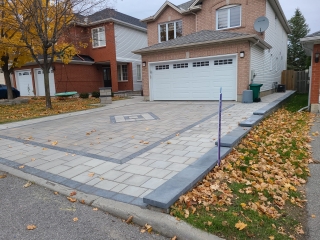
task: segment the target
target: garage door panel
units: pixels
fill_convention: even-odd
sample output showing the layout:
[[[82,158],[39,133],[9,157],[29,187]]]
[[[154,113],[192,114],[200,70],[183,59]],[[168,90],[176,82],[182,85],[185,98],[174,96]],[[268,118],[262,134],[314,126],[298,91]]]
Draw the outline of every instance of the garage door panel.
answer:
[[[39,96],[45,96],[45,92],[44,75],[42,69],[35,69],[35,75],[37,94]],[[49,76],[50,95],[50,96],[54,96],[56,92],[55,88],[54,75],[53,71],[54,70],[50,69]]]
[[[152,100],[218,100],[221,86],[223,89],[223,99],[228,100],[235,100],[236,96],[236,62],[234,57],[222,58],[213,58],[211,59],[201,59],[177,62],[178,63],[162,63],[151,65],[151,90]],[[180,65],[186,68],[173,68]],[[167,66],[165,70],[162,66]]]
[[[34,91],[33,87],[31,71],[30,69],[28,69],[21,71],[17,71],[15,72],[16,78],[17,87],[20,92],[20,95],[23,96],[32,96],[34,95]]]

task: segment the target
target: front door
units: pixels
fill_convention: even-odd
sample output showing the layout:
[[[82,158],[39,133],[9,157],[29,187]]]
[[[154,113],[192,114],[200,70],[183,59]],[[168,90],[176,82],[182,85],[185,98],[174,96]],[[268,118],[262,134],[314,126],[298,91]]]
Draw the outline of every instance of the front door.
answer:
[[[103,73],[104,87],[112,87],[111,76],[111,69],[110,67],[107,67],[103,68]]]

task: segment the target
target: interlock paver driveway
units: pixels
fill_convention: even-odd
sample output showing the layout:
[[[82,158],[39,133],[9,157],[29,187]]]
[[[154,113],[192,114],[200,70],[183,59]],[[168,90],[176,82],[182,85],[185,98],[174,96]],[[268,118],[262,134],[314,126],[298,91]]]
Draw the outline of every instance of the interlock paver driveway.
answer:
[[[44,118],[9,124],[1,125],[0,138],[0,163],[41,177],[85,192],[133,204],[142,205],[142,198],[199,158],[215,146],[218,126],[218,102],[143,102],[141,98],[135,97],[134,99],[117,102],[105,107],[88,111]],[[223,118],[222,135],[236,128],[240,122],[247,118],[255,111],[283,95],[281,92],[264,97],[262,103],[244,104],[233,102],[223,102]]]

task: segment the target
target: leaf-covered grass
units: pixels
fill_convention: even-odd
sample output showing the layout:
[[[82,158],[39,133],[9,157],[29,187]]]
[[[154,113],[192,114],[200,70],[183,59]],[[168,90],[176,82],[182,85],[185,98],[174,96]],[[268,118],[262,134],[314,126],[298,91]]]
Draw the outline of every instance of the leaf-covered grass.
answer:
[[[99,99],[95,98],[82,99],[80,98],[66,98],[64,99],[52,98],[52,103],[53,109],[46,109],[45,100],[44,98],[33,98],[35,99],[30,99],[29,103],[22,104],[16,105],[0,105],[0,124],[5,123],[18,121],[47,116],[78,111],[95,108],[99,106],[94,106],[89,104],[94,104],[99,103]]]
[[[230,154],[223,160],[220,167],[216,167],[200,182],[190,191],[184,195],[172,206],[171,214],[187,222],[196,227],[228,239],[304,239],[303,222],[304,217],[301,213],[305,212],[305,194],[299,190],[306,183],[306,179],[309,174],[308,163],[311,158],[308,132],[313,118],[308,112],[299,113],[289,111],[284,108],[276,112],[252,130]]]
[[[288,111],[295,112],[296,112],[302,108],[308,106],[308,94],[299,94],[297,93],[293,95],[288,99],[286,104],[285,107]]]

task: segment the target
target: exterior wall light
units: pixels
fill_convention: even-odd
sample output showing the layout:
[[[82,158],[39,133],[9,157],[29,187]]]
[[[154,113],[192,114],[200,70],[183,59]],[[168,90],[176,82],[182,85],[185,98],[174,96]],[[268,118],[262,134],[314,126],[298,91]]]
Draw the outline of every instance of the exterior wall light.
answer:
[[[240,53],[240,58],[244,58],[245,57],[245,53],[246,52],[242,51]]]
[[[145,67],[146,67],[146,62],[144,62],[146,61],[142,62],[142,66]]]
[[[315,63],[318,63],[319,61],[320,53],[315,53]]]

